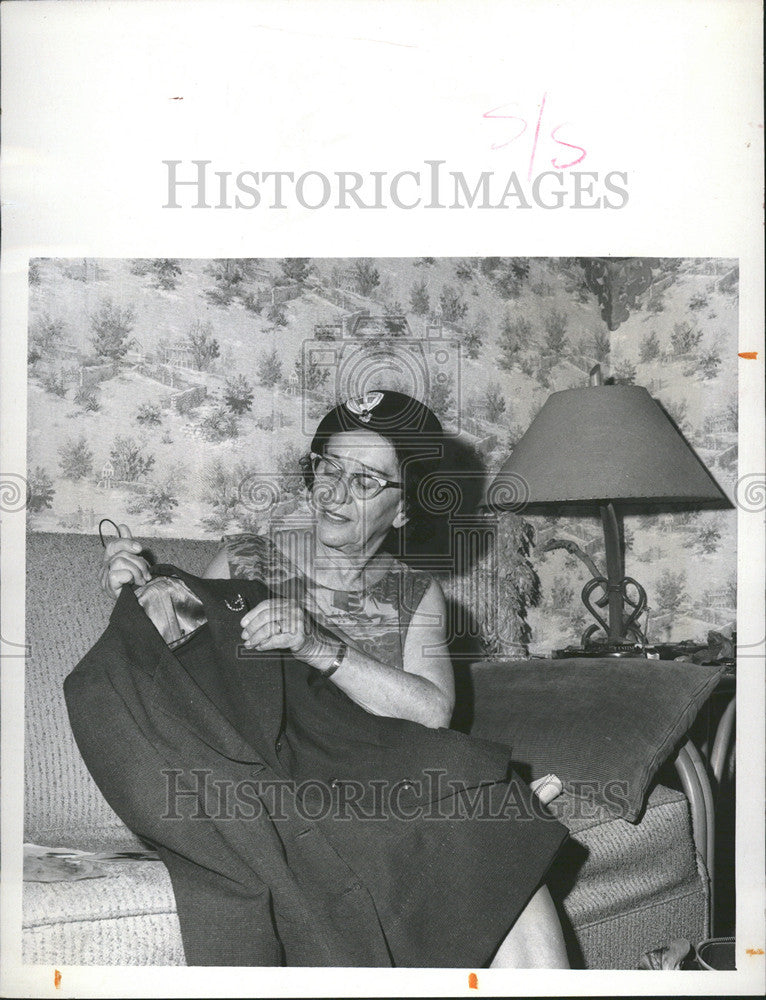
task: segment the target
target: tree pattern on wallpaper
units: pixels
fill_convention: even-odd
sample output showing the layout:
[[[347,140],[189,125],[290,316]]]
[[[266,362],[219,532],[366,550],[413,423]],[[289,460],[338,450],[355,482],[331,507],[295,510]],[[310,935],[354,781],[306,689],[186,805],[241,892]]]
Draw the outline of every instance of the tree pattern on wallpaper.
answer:
[[[33,260],[30,265],[28,522],[30,530],[92,532],[103,515],[131,524],[137,536],[216,537],[225,532],[262,529],[269,508],[286,515],[301,508],[304,487],[296,469],[312,426],[325,409],[369,370],[385,371],[377,381],[421,396],[435,408],[480,472],[495,472],[552,391],[584,385],[596,361],[616,383],[643,384],[658,399],[725,491],[733,497],[737,464],[737,266],[732,260],[535,258],[490,258],[154,260]],[[736,619],[736,520],[733,512],[643,515],[625,520],[626,570],[649,591],[649,638],[704,640],[709,629],[724,630]],[[534,538],[533,544],[501,545],[494,569],[506,592],[515,580],[523,597],[514,608],[514,638],[540,649],[573,643],[589,620],[578,596],[587,578],[582,562],[565,549],[549,550],[554,538],[574,542],[598,564],[604,562],[601,528],[595,519],[509,516],[502,538]]]

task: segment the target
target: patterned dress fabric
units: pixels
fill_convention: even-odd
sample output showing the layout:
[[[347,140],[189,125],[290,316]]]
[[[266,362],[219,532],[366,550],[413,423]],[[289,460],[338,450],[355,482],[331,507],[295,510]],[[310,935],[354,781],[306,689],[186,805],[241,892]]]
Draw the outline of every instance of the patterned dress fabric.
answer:
[[[231,578],[261,580],[276,594],[293,597],[300,602],[319,625],[357,649],[392,667],[402,668],[404,644],[410,619],[431,584],[432,577],[425,572],[413,570],[400,561],[387,554],[379,556],[370,572],[369,584],[360,590],[335,590],[313,583],[268,536],[251,533],[224,536],[222,542],[226,547]]]

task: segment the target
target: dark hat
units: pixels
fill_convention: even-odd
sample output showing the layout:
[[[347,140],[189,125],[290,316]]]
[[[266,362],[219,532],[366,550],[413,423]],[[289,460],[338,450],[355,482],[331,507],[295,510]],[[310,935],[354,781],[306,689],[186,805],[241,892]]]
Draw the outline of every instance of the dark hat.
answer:
[[[410,396],[403,393],[389,390],[377,390],[350,399],[330,410],[320,422],[311,443],[312,452],[320,452],[327,441],[334,434],[356,430],[368,430],[390,441],[394,447],[401,465],[406,460],[440,455],[444,433],[441,423],[429,407]]]

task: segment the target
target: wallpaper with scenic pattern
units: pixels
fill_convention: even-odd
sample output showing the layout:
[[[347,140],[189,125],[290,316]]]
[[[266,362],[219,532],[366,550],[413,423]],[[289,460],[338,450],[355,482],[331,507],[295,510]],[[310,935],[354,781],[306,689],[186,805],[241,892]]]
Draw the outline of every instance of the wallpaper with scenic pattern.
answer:
[[[552,391],[588,385],[588,371],[598,362],[607,381],[645,386],[666,410],[727,495],[733,499],[737,473],[737,351],[738,271],[736,261],[710,259],[480,258],[296,259],[214,260],[35,259],[30,263],[28,351],[28,530],[94,533],[102,516],[130,524],[136,537],[216,538],[237,531],[263,530],[269,518],[299,516],[305,497],[297,465],[319,416],[337,400],[374,385],[405,390],[431,403],[450,433],[462,498],[443,501],[446,520],[473,515],[486,478],[497,470]],[[590,573],[574,548],[602,567],[604,555],[600,520],[592,518],[525,516],[522,510],[495,521],[493,543],[445,585],[471,611],[486,651],[541,651],[574,643],[590,620],[578,596]],[[704,640],[710,630],[730,632],[736,618],[736,511],[654,514],[625,517],[625,570],[647,589],[649,608],[641,621],[651,641]]]

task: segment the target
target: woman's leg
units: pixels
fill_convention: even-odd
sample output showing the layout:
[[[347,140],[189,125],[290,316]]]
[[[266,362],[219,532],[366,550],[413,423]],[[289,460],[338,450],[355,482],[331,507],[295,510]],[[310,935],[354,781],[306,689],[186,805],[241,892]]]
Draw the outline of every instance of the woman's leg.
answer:
[[[562,930],[556,910],[547,887],[543,885],[537,891],[525,908],[499,947],[489,968],[569,968]]]

